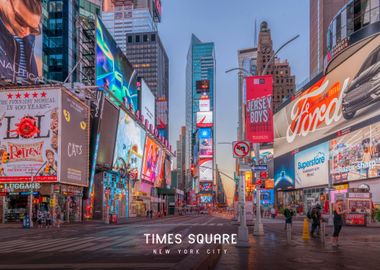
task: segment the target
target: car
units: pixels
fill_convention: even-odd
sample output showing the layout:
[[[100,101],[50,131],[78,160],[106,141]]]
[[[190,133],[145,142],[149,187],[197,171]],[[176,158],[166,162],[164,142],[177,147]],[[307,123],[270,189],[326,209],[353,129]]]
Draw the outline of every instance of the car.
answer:
[[[359,71],[354,78],[343,94],[342,98],[342,111],[343,117],[347,120],[352,119],[358,110],[362,109],[380,100],[380,46],[379,46],[371,52],[363,63]]]

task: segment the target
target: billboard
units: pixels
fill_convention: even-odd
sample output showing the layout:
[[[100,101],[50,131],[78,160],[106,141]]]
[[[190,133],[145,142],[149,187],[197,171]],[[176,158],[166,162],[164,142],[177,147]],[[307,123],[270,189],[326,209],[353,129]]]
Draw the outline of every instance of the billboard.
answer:
[[[22,80],[34,83],[38,82],[40,76],[42,78],[42,36],[41,32],[42,4],[42,0],[26,0],[22,1],[10,1],[2,4],[10,6],[5,9],[5,6],[0,8],[0,70],[1,80],[5,79],[14,82],[18,80]]]
[[[166,187],[170,188],[171,184],[172,180],[171,182],[171,161],[169,159],[165,159],[165,179]]]
[[[101,135],[99,141],[98,151],[96,164],[101,167],[111,168],[113,163],[114,153],[114,148],[116,141],[116,137],[119,120],[119,109],[115,106],[106,98],[104,104],[102,115],[102,119],[100,122],[100,133]]]
[[[196,83],[196,92],[198,93],[202,93],[209,92],[210,85],[210,81],[208,80],[197,80]]]
[[[125,104],[128,108],[129,104],[133,107],[134,113],[138,108],[138,95],[135,78],[130,84],[129,80],[131,79],[133,72],[133,68],[127,59],[99,18],[97,18],[96,21],[96,85],[100,86],[107,85],[109,89],[116,97],[118,102]]]
[[[301,93],[285,107],[275,114],[274,118],[275,124],[275,155],[278,156],[304,146],[314,141],[331,139],[338,132],[347,128],[363,127],[380,120],[378,112],[380,105],[378,101],[380,86],[378,77],[380,64],[379,52],[380,48],[380,35],[362,40],[356,44],[354,50],[347,50],[331,62],[327,68],[329,72],[313,85]]]
[[[199,162],[199,180],[200,182],[209,181],[213,181],[213,163],[211,158],[206,158],[208,159],[200,159]]]
[[[146,133],[144,129],[142,128],[127,114],[121,110],[120,111],[117,134],[113,162],[113,167],[117,170],[127,170],[131,173],[129,175],[138,179],[140,179],[140,175],[142,166]]]
[[[165,154],[163,149],[151,138],[148,135],[146,138],[144,158],[142,169],[142,174],[141,179],[148,181],[157,185],[159,185],[162,177],[162,172],[164,165]]]
[[[211,111],[207,111],[209,112],[197,112],[196,117],[196,123],[197,127],[212,127],[213,125],[213,112]]]
[[[210,111],[210,99],[207,97],[201,97],[201,99],[199,101],[199,111],[203,112]]]
[[[157,107],[156,108],[157,112],[156,119],[157,119],[156,124],[157,129],[166,129],[166,128],[168,124],[168,101],[164,98],[159,98],[156,103]]]
[[[212,132],[211,128],[201,128],[198,130],[199,146],[199,153],[198,151],[199,158],[212,158],[213,154],[213,147]]]
[[[61,125],[62,133],[60,145],[61,145],[61,159],[60,182],[82,186],[88,186],[89,158],[89,144],[90,110],[88,106],[73,96],[62,90],[61,103]]]
[[[200,183],[200,192],[211,193],[213,190],[213,183],[209,182],[203,182],[205,183]]]
[[[203,203],[212,203],[213,201],[213,197],[210,195],[206,196],[208,195],[204,195],[200,196],[200,202]]]
[[[9,160],[1,163],[0,170],[0,182],[56,182],[58,179],[60,164],[59,158],[60,120],[59,106],[60,102],[60,93],[61,89],[40,89],[36,88],[24,89],[13,90],[0,90],[0,153],[1,157],[5,153],[9,154]]]
[[[294,170],[294,155],[290,153],[286,154],[278,157],[274,159],[274,183],[275,189],[283,189],[294,188],[295,183],[294,181],[295,177]]]
[[[376,123],[364,128],[351,132],[350,132],[329,141],[330,159],[330,176],[333,183],[339,183],[347,181],[358,180],[379,177],[380,175],[380,123]]]
[[[295,188],[302,188],[314,186],[327,185],[329,175],[328,170],[329,150],[329,146],[328,142],[312,147],[300,152],[296,153],[294,157],[295,162]]]
[[[141,113],[144,117],[144,118],[148,120],[150,124],[152,124],[155,128],[155,97],[154,95],[144,80],[141,80]]]
[[[272,84],[272,75],[267,75],[265,76],[252,76],[246,77],[246,139],[253,143],[258,143],[273,142],[274,138],[273,131],[273,106],[272,97],[273,93]]]

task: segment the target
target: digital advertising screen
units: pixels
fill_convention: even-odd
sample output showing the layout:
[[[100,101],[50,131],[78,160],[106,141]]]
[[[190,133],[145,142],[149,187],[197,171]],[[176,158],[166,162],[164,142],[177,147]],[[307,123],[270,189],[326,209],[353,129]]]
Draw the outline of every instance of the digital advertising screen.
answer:
[[[119,170],[128,170],[132,173],[129,175],[133,175],[139,179],[141,178],[141,173],[144,150],[146,131],[141,127],[126,113],[122,110],[120,110],[119,117],[115,148],[114,152],[113,165],[114,169]]]
[[[202,195],[204,196],[200,196],[200,202],[203,203],[212,203],[213,199],[213,197],[211,196]]]
[[[164,163],[165,155],[164,151],[151,137],[147,136],[146,139],[145,147],[144,160],[142,168],[142,179],[158,185],[161,180],[163,167],[164,167]]]
[[[42,0],[25,0],[23,1],[12,1],[13,4],[2,1],[0,5],[9,8],[0,8],[0,74],[1,80],[8,80],[14,83],[17,81],[26,81],[29,83],[37,83],[42,75]],[[25,26],[26,24],[29,30],[25,30]],[[19,52],[23,56],[19,58]]]
[[[213,147],[212,132],[211,128],[201,128],[198,130],[199,144],[199,153],[198,151],[199,158],[211,158],[213,155]]]
[[[200,159],[199,162],[199,180],[200,182],[207,181],[213,181],[213,163],[211,158],[207,158],[209,159]]]
[[[208,97],[204,97],[202,96],[200,100],[199,98],[199,111],[201,112],[205,112],[210,111],[210,99]]]
[[[328,184],[329,175],[328,170],[329,150],[329,146],[328,142],[326,142],[299,152],[294,155],[295,165],[295,188],[302,188],[314,186],[324,185]]]
[[[213,183],[211,182],[207,182],[209,183],[203,182],[205,183],[200,183],[200,192],[212,192],[213,190]]]
[[[364,128],[348,133],[329,141],[330,161],[330,176],[333,183],[339,183],[349,181],[371,178],[375,178],[380,176],[380,123],[376,123]]]
[[[208,92],[210,87],[210,81],[208,80],[197,80],[196,83],[196,89],[197,93],[201,93]]]
[[[152,124],[155,128],[155,101],[155,97],[154,95],[144,80],[142,78],[141,83],[141,113],[144,117],[144,118],[148,120],[150,124]]]
[[[131,103],[134,113],[138,108],[138,95],[135,78],[131,83],[129,82],[133,73],[133,68],[106,28],[98,17],[96,20],[96,85],[101,86],[107,85],[110,91],[116,96],[117,100],[128,107]]]
[[[274,159],[274,183],[275,189],[283,189],[294,188],[295,184],[294,163],[294,157],[295,156],[290,153],[286,154],[278,157]]]
[[[196,123],[197,127],[212,127],[213,125],[213,112],[211,111],[207,111],[209,112],[197,112],[196,117]]]

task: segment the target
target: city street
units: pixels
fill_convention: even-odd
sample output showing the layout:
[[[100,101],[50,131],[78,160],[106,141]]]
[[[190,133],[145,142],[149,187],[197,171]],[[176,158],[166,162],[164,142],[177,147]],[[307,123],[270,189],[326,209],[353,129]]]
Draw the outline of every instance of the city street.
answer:
[[[296,220],[294,224],[293,242],[287,245],[283,219],[264,219],[265,236],[256,238],[251,234],[254,228],[250,227],[250,248],[237,248],[233,245],[213,246],[204,246],[190,245],[186,243],[170,245],[161,244],[153,245],[145,244],[144,233],[156,233],[161,235],[165,233],[180,233],[184,238],[190,234],[207,233],[236,233],[238,227],[230,223],[230,216],[218,214],[215,216],[199,215],[189,216],[177,216],[151,220],[140,219],[126,224],[108,225],[97,223],[78,224],[66,225],[59,229],[54,228],[46,229],[33,229],[27,230],[14,227],[2,227],[0,231],[0,239],[2,244],[0,248],[0,269],[198,269],[204,269],[205,265],[212,265],[218,260],[215,269],[322,269],[374,269],[378,266],[377,251],[380,247],[379,227],[344,227],[342,232],[341,247],[332,249],[327,236],[324,248],[318,238],[306,241],[302,240],[302,221]],[[186,250],[190,253],[190,249],[199,249],[199,254],[183,254]],[[332,227],[327,227],[326,232],[331,234]],[[170,254],[164,254],[166,249],[170,249]],[[218,249],[222,251],[218,257]],[[178,249],[182,250],[180,255]]]

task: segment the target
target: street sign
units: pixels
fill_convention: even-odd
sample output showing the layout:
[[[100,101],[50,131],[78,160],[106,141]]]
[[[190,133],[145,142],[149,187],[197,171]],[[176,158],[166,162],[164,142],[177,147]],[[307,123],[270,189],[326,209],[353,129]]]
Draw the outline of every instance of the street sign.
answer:
[[[236,141],[234,142],[233,143],[233,156],[236,158],[243,158],[250,154],[250,146],[249,142],[245,141]]]
[[[244,172],[248,171],[252,171],[252,169],[250,165],[248,164],[241,164],[239,165],[240,167],[240,171]]]
[[[253,171],[266,171],[268,169],[267,165],[256,165],[252,167]]]

